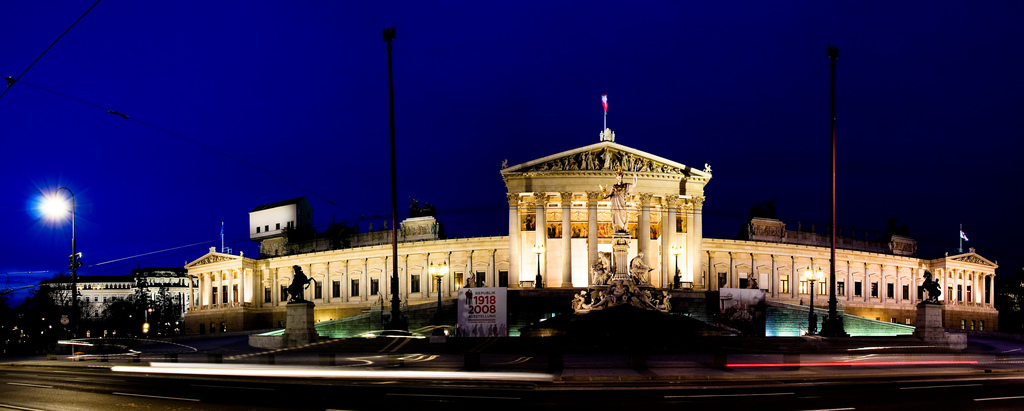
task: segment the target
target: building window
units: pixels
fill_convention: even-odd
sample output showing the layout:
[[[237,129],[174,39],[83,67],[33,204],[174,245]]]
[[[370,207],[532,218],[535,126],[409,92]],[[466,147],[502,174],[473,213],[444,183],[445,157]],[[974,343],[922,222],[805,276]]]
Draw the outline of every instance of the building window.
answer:
[[[211,304],[217,304],[218,290],[217,286],[213,286],[212,289],[212,293]],[[212,326],[211,329],[212,331]]]
[[[258,227],[256,227],[256,232],[257,234],[261,232],[261,227],[256,226]]]
[[[818,291],[819,295],[827,295],[828,293],[828,284],[825,280],[817,282],[819,283]]]
[[[476,273],[475,277],[476,281],[476,287],[485,287],[486,285],[486,273],[481,271]]]
[[[504,271],[500,270],[498,272],[498,286],[501,287],[508,287],[508,271]]]
[[[966,329],[966,319],[961,319],[960,325],[961,327],[961,329]]]
[[[276,227],[275,230],[279,230],[281,229],[280,224],[281,223],[276,223]]]
[[[233,302],[239,302],[239,294],[238,285],[232,285],[233,291]]]
[[[837,288],[836,292],[838,296],[845,296],[845,282],[839,281],[837,283]]]
[[[964,301],[963,298],[963,285],[959,284],[957,286],[957,300],[960,301]]]
[[[779,287],[780,293],[784,294],[788,294],[790,292],[789,287],[789,276],[787,275],[780,275],[780,280]]]
[[[892,283],[887,283],[887,288],[886,295],[888,299],[894,299],[895,297],[894,284]]]
[[[271,288],[269,287],[265,287],[264,292],[264,302],[266,303],[270,303],[271,301]]]
[[[910,286],[906,284],[902,286],[902,299],[905,300],[909,300],[910,290]]]
[[[457,290],[463,286],[463,282],[464,276],[462,272],[457,272],[454,274],[455,282],[455,286]]]
[[[972,298],[972,288],[969,284],[966,288],[967,292],[967,301],[970,302],[974,302],[974,300]]]
[[[411,274],[410,287],[410,292],[413,293],[419,293],[421,284],[420,281],[420,275],[416,274],[412,275]]]
[[[855,281],[854,286],[854,296],[859,297],[863,296],[862,291],[862,282],[860,281]]]
[[[341,281],[333,281],[332,284],[332,298],[339,298],[341,295]]]
[[[222,303],[228,303],[228,290],[227,285],[223,285],[222,288],[223,293],[222,294]]]
[[[280,288],[280,300],[282,301],[286,301],[288,292],[287,290],[287,286],[285,285],[281,285]]]
[[[980,320],[979,325],[979,331],[984,331],[985,327],[985,322],[984,320]]]
[[[946,295],[946,300],[947,300],[951,301],[953,296],[953,287],[951,284],[948,288]]]
[[[314,288],[314,298],[317,299],[322,299],[323,297],[323,291],[322,282],[316,282]]]
[[[799,284],[799,293],[802,294],[807,294],[808,292],[807,288],[808,284],[807,281],[801,281]]]
[[[359,279],[352,279],[351,282],[351,289],[350,287],[352,297],[360,297]]]
[[[908,325],[912,325],[911,322],[911,318],[905,318],[905,324]]]
[[[870,297],[873,298],[877,298],[878,296],[878,283],[876,282],[872,282],[871,285]]]
[[[971,330],[975,330],[976,322],[975,320],[971,320],[970,328]]]
[[[268,232],[270,231],[269,229],[269,225],[265,225],[265,227],[264,232]]]
[[[891,318],[890,322],[893,323],[897,323],[897,321],[895,317],[891,317]]]
[[[379,293],[379,279],[374,278],[369,281],[371,281],[370,286],[370,295],[378,295]]]

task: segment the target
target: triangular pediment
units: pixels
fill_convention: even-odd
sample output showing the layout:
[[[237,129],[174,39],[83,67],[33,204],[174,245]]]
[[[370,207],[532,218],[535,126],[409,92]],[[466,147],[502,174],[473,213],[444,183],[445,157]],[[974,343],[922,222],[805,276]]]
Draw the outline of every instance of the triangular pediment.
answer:
[[[973,252],[963,254],[949,257],[947,258],[953,261],[958,261],[970,263],[983,265],[993,267],[997,267],[997,265],[991,261]]]
[[[536,173],[547,173],[593,171],[614,173],[617,168],[621,167],[624,172],[674,174],[711,178],[710,170],[705,171],[692,168],[680,163],[670,160],[623,145],[608,141],[598,143],[562,152],[524,163],[508,167],[501,170],[502,175]]]
[[[242,261],[245,257],[221,253],[214,251],[215,248],[211,248],[211,251],[199,258],[185,265],[186,269],[192,268],[204,265],[228,261]]]

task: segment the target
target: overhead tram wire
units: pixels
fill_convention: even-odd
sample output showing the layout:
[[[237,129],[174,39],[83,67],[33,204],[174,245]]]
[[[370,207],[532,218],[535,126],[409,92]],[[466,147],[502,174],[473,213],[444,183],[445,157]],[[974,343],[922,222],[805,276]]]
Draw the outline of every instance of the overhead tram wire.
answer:
[[[202,147],[277,179],[283,182],[321,199],[332,205],[353,213],[356,211],[347,208],[334,202],[328,198],[320,194],[260,167],[203,143],[197,140],[186,137],[155,125],[132,117],[128,115],[88,101],[36,85],[22,82],[21,84],[77,101],[84,104],[103,110],[109,113],[123,118],[127,120],[131,120]]]
[[[8,77],[8,86],[0,94],[1,99],[11,87],[20,80],[23,75],[37,62],[66,34],[102,0],[98,0],[74,22],[49,46],[16,78],[12,78]]]

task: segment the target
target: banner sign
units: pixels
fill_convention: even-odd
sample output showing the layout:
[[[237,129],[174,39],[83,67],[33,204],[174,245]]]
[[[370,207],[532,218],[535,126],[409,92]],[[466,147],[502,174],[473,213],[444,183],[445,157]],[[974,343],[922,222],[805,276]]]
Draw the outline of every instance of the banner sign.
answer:
[[[487,287],[469,288],[463,287],[458,290],[458,329],[455,336],[462,337],[504,337],[508,335],[506,310],[507,306],[506,292],[508,288],[500,287]]]

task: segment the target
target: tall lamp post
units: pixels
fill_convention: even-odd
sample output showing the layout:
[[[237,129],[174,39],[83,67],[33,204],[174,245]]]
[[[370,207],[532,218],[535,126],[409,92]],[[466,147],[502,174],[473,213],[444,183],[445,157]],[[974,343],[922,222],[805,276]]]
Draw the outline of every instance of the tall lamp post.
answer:
[[[832,186],[832,202],[831,213],[832,219],[831,223],[830,272],[829,314],[822,327],[822,335],[830,337],[850,336],[845,332],[843,322],[837,313],[836,282],[836,272],[835,268],[836,256],[836,173],[835,116],[835,69],[839,51],[836,47],[829,45],[826,50],[830,60],[831,80],[831,115],[830,119],[831,127],[831,138],[832,170],[831,176]]]
[[[682,250],[681,246],[673,245],[669,248],[671,253],[675,258],[675,274],[673,278],[673,289],[681,289],[681,278],[679,269],[678,258]]]
[[[539,289],[545,288],[543,286],[543,279],[541,275],[541,255],[544,251],[544,246],[539,244],[533,247],[533,251],[536,253],[537,257],[537,275],[536,273],[534,288]]]
[[[395,122],[392,61],[392,42],[395,37],[395,28],[383,29],[383,39],[387,43],[390,121],[391,176],[392,206],[392,268],[391,289],[392,293],[391,304],[391,316],[388,328],[394,330],[405,330],[409,327],[401,312],[401,300],[399,294],[399,280],[397,242],[397,180],[395,138]]]
[[[822,280],[823,274],[820,270],[812,271],[812,269],[807,269],[806,276],[810,286],[810,307],[808,321],[808,334],[813,335],[817,333],[817,319],[814,313],[814,296],[816,291],[814,287],[816,281]]]
[[[72,313],[71,318],[74,323],[70,328],[73,338],[77,337],[77,328],[79,324],[77,312],[78,299],[77,286],[77,268],[82,265],[80,261],[81,255],[77,251],[77,247],[75,227],[76,213],[76,202],[74,194],[69,188],[62,186],[55,190],[54,195],[46,199],[44,203],[44,211],[47,216],[51,218],[58,218],[68,211],[64,202],[57,199],[60,190],[66,190],[71,197],[72,246],[72,253],[69,257],[69,269],[71,270],[72,288]]]
[[[431,263],[428,269],[429,274],[435,278],[437,282],[437,287],[436,289],[438,298],[437,303],[437,309],[434,320],[435,326],[433,334],[436,335],[443,335],[443,331],[440,326],[442,322],[442,279],[449,273],[449,268],[446,263],[442,263],[437,266]]]

